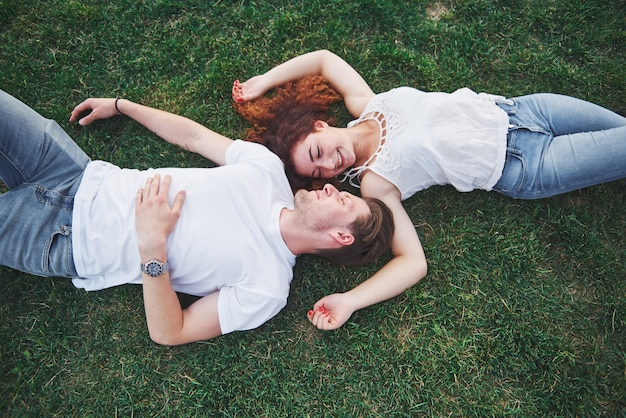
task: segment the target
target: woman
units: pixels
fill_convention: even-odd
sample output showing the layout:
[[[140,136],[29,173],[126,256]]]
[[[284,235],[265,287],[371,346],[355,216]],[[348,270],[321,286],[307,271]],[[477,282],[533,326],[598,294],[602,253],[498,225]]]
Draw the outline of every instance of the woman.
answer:
[[[333,53],[323,50],[299,56],[243,83],[235,81],[232,94],[241,114],[255,125],[251,136],[264,143],[284,160],[293,182],[311,179],[340,177],[361,189],[362,196],[380,197],[392,210],[396,224],[392,247],[394,259],[370,279],[344,295],[342,302],[327,304],[332,295],[319,301],[309,319],[320,328],[332,328],[335,306],[362,307],[396,295],[422,278],[426,272],[426,262],[414,228],[400,201],[434,184],[451,184],[461,192],[475,189],[492,190],[516,198],[530,199],[546,197],[626,177],[626,118],[594,104],[570,97],[552,94],[538,94],[509,99],[500,96],[477,94],[466,88],[450,93],[426,93],[406,86],[376,95],[354,68]],[[318,80],[305,79],[309,96],[297,82],[291,84],[271,98],[260,98],[267,90],[310,75],[321,75],[342,97],[348,111],[357,119],[344,128],[335,128],[322,116],[332,99],[322,99],[310,87],[326,92]],[[333,325],[339,326],[348,318],[343,314]],[[320,305],[330,310],[329,316],[319,311]]]

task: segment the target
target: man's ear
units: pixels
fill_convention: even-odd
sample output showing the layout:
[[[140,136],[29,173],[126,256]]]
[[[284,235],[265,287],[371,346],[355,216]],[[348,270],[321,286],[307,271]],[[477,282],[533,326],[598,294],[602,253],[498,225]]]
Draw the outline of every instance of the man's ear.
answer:
[[[336,242],[342,246],[348,246],[353,244],[355,240],[353,234],[347,231],[343,231],[337,230],[333,232],[332,231],[332,236],[335,241]]]

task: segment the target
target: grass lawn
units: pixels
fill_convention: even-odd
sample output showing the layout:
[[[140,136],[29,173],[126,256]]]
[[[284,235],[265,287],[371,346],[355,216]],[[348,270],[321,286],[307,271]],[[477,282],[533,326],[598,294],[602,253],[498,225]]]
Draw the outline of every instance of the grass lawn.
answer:
[[[312,257],[299,257],[287,307],[263,327],[177,348],[157,346],[148,339],[140,286],[126,286],[90,293],[73,288],[69,280],[33,277],[0,266],[0,416],[220,416],[237,417],[324,416],[397,417],[420,416],[626,416],[626,180],[543,200],[517,201],[487,192],[460,193],[449,187],[434,187],[405,201],[429,259],[429,275],[420,283],[396,298],[357,312],[343,328],[332,332],[318,331],[307,322],[306,311],[323,295],[351,288],[377,270],[387,259],[359,268],[333,267]],[[233,79],[246,79],[300,53],[325,47],[339,54],[359,70],[377,93],[404,84],[431,91],[452,91],[463,86],[509,97],[543,91],[577,96],[611,108],[626,107],[626,24],[624,0],[471,0],[357,1],[321,0],[264,1],[110,0],[0,0],[0,88],[59,122],[90,156],[128,167],[211,166],[210,162],[160,141],[130,120],[117,118],[84,128],[66,123],[71,109],[88,96],[123,97],[190,117],[226,135],[240,137],[247,126],[231,108],[230,91]],[[348,122],[347,113],[338,111],[341,122]]]

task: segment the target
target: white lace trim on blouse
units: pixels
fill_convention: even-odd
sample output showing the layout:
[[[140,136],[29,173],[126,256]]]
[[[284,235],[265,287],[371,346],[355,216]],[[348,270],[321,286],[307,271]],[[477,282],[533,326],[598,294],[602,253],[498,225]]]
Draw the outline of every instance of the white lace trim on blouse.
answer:
[[[370,164],[376,159],[377,168],[384,172],[390,172],[400,167],[401,161],[400,155],[395,152],[392,147],[386,146],[389,141],[393,141],[394,136],[404,129],[404,122],[397,112],[393,110],[385,98],[378,96],[369,103],[368,108],[374,105],[379,108],[383,109],[383,113],[379,111],[370,112],[349,123],[347,127],[352,127],[367,121],[375,121],[379,128],[380,135],[378,148],[361,166],[348,169],[338,178],[340,182],[348,181],[351,186],[360,188],[360,177],[363,172],[369,168]],[[388,117],[385,115],[392,115]]]

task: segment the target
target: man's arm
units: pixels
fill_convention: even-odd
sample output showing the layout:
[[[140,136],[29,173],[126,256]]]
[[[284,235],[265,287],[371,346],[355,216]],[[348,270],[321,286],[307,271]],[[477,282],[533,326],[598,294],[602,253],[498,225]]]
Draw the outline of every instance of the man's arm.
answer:
[[[96,120],[109,118],[121,114],[130,117],[166,141],[201,155],[213,161],[219,165],[225,165],[225,152],[233,141],[187,118],[167,112],[138,104],[125,99],[97,98],[90,98],[77,105],[73,110],[70,117],[70,122],[77,122],[84,127]],[[85,112],[90,112],[88,115],[81,117]]]
[[[169,272],[165,272],[156,278],[143,273],[143,289],[146,318],[150,336],[156,343],[166,345],[178,345],[212,338],[221,335],[217,306],[219,292],[212,293],[200,299],[184,310],[171,284]],[[143,263],[153,259],[167,262],[166,240],[177,224],[185,197],[184,191],[178,192],[171,207],[168,201],[169,188],[171,183],[171,176],[165,176],[162,182],[158,174],[153,178],[148,178],[145,187],[139,190],[136,197],[136,225],[138,233],[140,257]]]

